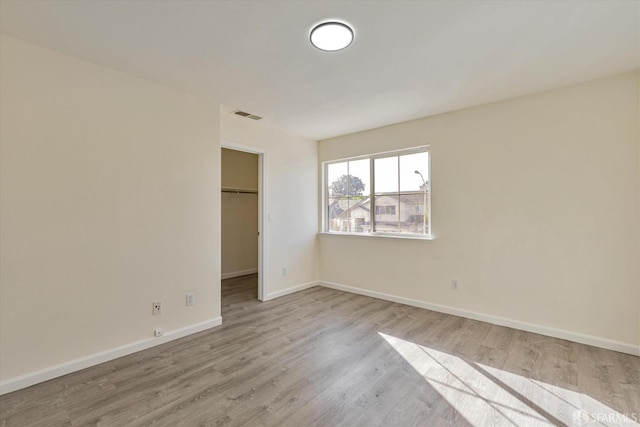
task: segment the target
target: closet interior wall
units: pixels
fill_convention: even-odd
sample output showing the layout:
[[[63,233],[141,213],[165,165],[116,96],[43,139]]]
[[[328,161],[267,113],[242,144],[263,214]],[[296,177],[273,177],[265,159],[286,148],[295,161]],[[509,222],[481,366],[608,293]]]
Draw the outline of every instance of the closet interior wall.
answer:
[[[256,273],[258,272],[258,155],[229,149],[222,148],[222,192],[221,196],[222,206],[222,266],[221,270],[223,279]]]

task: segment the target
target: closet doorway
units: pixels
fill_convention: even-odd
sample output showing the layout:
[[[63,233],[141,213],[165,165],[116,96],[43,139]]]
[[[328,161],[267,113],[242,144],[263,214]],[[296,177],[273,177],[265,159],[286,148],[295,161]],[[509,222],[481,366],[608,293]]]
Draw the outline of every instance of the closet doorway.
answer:
[[[253,295],[262,301],[265,296],[263,274],[263,255],[264,229],[263,225],[264,199],[264,164],[266,153],[259,149],[231,143],[223,143],[221,153],[221,277],[226,290],[236,284],[244,288],[251,287]]]

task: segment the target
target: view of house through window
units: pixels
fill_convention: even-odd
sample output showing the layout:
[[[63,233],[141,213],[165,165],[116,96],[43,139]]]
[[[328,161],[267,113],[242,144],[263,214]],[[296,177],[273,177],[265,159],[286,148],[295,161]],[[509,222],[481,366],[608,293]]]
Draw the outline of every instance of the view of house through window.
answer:
[[[361,233],[384,233],[430,235],[429,207],[430,203],[429,182],[429,154],[425,146],[417,149],[374,155],[368,157],[325,163],[325,231],[332,232]]]

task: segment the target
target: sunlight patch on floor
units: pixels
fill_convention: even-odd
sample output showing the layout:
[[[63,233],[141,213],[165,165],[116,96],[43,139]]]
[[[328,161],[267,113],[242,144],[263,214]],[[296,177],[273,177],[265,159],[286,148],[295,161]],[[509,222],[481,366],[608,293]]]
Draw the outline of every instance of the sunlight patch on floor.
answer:
[[[475,426],[544,426],[559,425],[582,426],[586,425],[625,426],[639,426],[636,414],[621,414],[589,396],[488,366],[466,361],[454,355],[378,332],[380,336],[394,349],[457,411],[470,423]]]

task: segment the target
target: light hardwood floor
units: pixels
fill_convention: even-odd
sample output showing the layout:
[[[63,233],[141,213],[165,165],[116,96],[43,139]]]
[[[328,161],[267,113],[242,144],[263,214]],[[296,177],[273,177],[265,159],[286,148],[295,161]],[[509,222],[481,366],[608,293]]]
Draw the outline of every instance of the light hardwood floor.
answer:
[[[256,275],[223,281],[222,326],[0,397],[0,425],[5,426],[221,426],[369,426],[532,425],[640,425],[640,358],[575,343],[334,290],[318,287],[263,303],[256,300]]]

